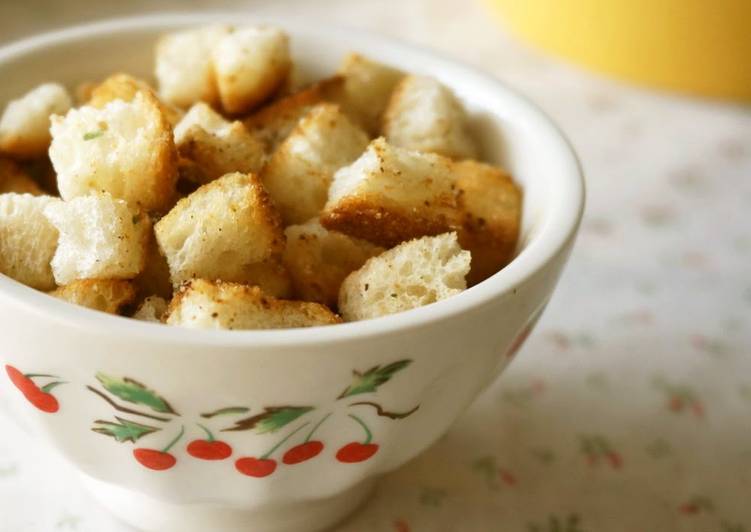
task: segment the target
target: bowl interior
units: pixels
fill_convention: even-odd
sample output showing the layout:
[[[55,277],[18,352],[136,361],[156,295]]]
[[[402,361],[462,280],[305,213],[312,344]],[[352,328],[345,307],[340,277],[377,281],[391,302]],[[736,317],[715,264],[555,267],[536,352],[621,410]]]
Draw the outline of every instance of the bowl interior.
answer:
[[[481,145],[485,159],[507,167],[524,189],[522,236],[517,257],[511,264],[490,279],[454,298],[411,312],[456,312],[511,287],[532,273],[558,252],[575,233],[583,204],[583,186],[577,161],[563,137],[539,110],[494,79],[470,68],[408,45],[361,32],[281,20],[268,20],[285,28],[291,35],[293,57],[305,79],[313,80],[331,75],[347,52],[356,51],[406,71],[434,76],[453,89],[469,111],[473,134]],[[160,34],[180,28],[222,21],[237,24],[259,22],[251,15],[234,13],[209,15],[161,15],[112,21],[73,28],[29,39],[0,50],[0,105],[42,82],[58,81],[72,89],[80,82],[100,79],[117,71],[152,79],[154,45]],[[8,289],[12,283],[0,274],[0,290]],[[344,328],[360,324],[347,324],[330,329]],[[404,316],[392,322],[405,324]]]

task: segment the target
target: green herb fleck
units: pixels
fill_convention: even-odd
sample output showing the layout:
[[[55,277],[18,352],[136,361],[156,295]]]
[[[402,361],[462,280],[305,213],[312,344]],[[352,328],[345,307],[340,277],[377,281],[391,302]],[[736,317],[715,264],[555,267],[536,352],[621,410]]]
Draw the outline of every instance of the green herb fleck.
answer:
[[[88,132],[83,135],[83,139],[84,141],[88,141],[99,137],[103,135],[105,131],[99,130],[96,131]]]

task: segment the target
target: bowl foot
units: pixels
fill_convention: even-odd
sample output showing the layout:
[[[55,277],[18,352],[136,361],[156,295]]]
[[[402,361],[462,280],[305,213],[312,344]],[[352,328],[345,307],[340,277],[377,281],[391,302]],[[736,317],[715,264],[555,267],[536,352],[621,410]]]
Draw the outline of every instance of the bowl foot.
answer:
[[[145,531],[172,532],[210,531],[215,532],[313,532],[326,529],[341,521],[366,501],[373,491],[375,480],[367,480],[339,495],[330,498],[259,507],[249,509],[217,504],[178,504],[161,500],[83,475],[84,485],[93,498],[119,519],[132,526]]]

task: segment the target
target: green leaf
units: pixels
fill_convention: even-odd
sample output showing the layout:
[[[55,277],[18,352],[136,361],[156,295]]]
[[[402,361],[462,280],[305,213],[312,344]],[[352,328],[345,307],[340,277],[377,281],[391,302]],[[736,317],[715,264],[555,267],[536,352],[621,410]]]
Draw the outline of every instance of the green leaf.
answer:
[[[265,407],[263,413],[237,421],[233,426],[222,431],[241,431],[254,429],[259,434],[275,432],[288,424],[314,409],[313,407],[305,406],[281,406],[277,407]]]
[[[95,426],[91,429],[95,432],[109,436],[120,442],[124,442],[129,441],[134,443],[143,436],[162,430],[159,428],[145,425],[115,416],[117,423],[103,420],[98,420],[94,422]]]
[[[114,377],[101,373],[97,373],[96,378],[103,386],[107,391],[123,400],[133,403],[146,406],[159,413],[177,414],[167,401],[156,393],[140,383],[127,377],[122,378]]]
[[[336,399],[340,399],[359,394],[375,392],[379,386],[387,382],[392,378],[394,374],[410,365],[412,361],[408,359],[404,359],[384,366],[375,366],[363,373],[357,371],[353,371],[353,381]]]
[[[201,417],[208,419],[217,416],[239,414],[243,414],[249,412],[250,409],[246,407],[226,407],[214,411],[200,414]]]

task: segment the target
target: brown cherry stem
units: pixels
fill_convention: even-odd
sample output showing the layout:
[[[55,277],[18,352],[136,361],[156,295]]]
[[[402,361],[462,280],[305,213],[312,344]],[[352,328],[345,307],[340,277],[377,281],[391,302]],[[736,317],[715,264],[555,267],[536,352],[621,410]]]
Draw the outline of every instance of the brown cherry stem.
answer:
[[[376,409],[378,415],[382,417],[386,417],[392,419],[401,419],[405,418],[409,416],[418,410],[420,406],[419,404],[410,410],[406,412],[391,412],[384,410],[382,406],[377,403],[368,401],[362,401],[358,402],[352,403],[348,406],[370,406]]]

